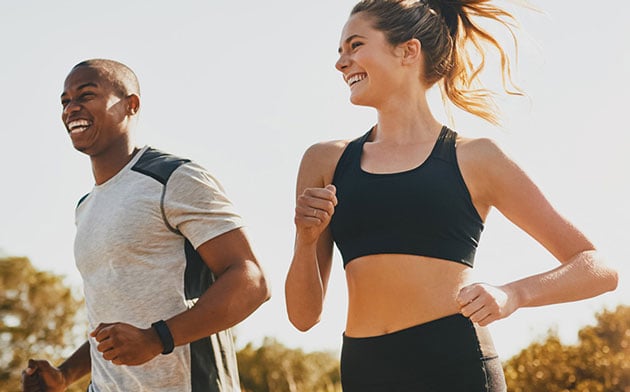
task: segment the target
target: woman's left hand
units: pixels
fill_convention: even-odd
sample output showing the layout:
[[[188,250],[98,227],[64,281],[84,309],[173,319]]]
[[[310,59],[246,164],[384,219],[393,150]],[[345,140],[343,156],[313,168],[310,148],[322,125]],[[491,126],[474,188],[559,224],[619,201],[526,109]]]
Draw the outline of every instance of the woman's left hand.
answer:
[[[517,308],[515,296],[506,286],[494,286],[483,283],[476,283],[464,287],[460,290],[456,299],[460,307],[460,313],[475,323],[481,326],[486,326],[492,322],[506,317],[513,313]]]

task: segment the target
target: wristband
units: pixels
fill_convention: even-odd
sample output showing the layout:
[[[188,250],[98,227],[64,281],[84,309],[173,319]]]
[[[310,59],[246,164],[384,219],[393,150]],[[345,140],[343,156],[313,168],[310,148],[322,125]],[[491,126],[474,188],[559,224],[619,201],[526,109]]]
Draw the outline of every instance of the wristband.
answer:
[[[156,331],[161,342],[163,346],[162,354],[166,355],[172,352],[174,348],[174,341],[172,335],[168,326],[164,320],[160,320],[155,322],[151,325]]]

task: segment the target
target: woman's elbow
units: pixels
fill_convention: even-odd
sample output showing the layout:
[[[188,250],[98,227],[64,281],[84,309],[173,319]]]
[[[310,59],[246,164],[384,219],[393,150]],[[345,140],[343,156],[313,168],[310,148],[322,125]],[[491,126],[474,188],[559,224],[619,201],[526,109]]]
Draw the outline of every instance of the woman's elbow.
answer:
[[[316,325],[320,320],[319,318],[312,319],[308,319],[301,317],[292,316],[291,312],[289,312],[289,320],[293,326],[301,332],[306,332]]]
[[[617,288],[619,279],[617,270],[613,268],[604,260],[600,259],[595,270],[596,274],[599,278],[601,286],[604,292],[614,291]]]
[[[607,284],[606,291],[615,291],[618,286],[618,273],[615,269],[609,268],[608,267],[606,282]]]
[[[589,251],[587,252],[582,252],[579,260],[586,264],[583,264],[590,275],[593,286],[598,288],[601,294],[606,292],[613,291],[617,288],[619,279],[617,270],[611,267],[605,258],[601,256],[599,252],[595,251]]]
[[[320,322],[322,310],[321,307],[314,307],[300,301],[292,301],[290,295],[286,295],[286,309],[289,320],[292,325],[301,332],[305,332],[309,330],[314,326]]]

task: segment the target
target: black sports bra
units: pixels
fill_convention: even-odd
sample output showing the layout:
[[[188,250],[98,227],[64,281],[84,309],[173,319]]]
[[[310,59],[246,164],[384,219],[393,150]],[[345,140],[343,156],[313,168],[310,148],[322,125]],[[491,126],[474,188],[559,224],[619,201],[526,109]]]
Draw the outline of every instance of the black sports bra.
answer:
[[[412,254],[454,261],[472,267],[476,250],[484,224],[473,204],[456,160],[455,145],[457,133],[444,126],[428,158],[418,167],[402,172],[387,174],[366,173],[361,167],[361,157],[364,145],[372,130],[348,144],[337,164],[332,183],[336,186],[338,202],[330,224],[333,238],[343,257],[344,269],[349,262],[358,257],[375,254]]]

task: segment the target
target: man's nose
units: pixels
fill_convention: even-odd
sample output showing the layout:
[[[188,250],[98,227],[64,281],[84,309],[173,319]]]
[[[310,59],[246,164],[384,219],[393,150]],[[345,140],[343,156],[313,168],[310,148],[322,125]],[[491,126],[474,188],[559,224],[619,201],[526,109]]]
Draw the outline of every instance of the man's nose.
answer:
[[[81,109],[79,104],[78,104],[74,101],[69,101],[63,109],[62,113],[65,117],[66,116]]]

